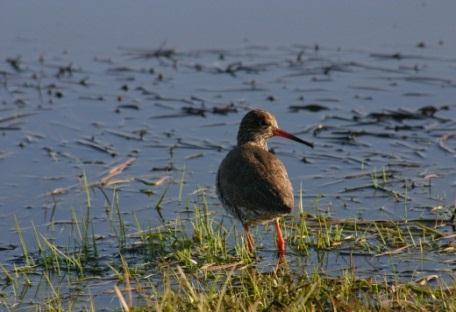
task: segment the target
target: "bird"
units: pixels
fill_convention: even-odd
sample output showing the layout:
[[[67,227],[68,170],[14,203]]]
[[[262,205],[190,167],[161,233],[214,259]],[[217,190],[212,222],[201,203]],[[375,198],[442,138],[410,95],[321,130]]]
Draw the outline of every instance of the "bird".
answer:
[[[313,143],[301,139],[279,128],[276,119],[273,114],[261,109],[255,109],[250,111],[242,118],[237,135],[237,144],[226,156],[222,161],[218,169],[216,179],[216,191],[219,199],[226,211],[241,222],[245,233],[245,238],[248,251],[252,254],[255,248],[253,237],[250,232],[250,226],[265,223],[274,222],[276,234],[278,255],[282,257],[285,253],[285,243],[279,221],[281,217],[291,212],[294,205],[294,197],[293,188],[284,164],[272,153],[268,149],[267,140],[274,136],[286,138],[306,145],[313,148]]]

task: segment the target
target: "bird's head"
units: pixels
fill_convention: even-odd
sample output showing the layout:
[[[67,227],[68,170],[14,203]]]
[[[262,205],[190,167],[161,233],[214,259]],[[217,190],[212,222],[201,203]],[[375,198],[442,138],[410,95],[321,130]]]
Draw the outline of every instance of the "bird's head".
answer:
[[[266,111],[258,109],[254,109],[247,113],[243,118],[240,125],[237,138],[238,140],[238,145],[244,144],[250,142],[262,146],[266,146],[266,141],[273,136],[280,136],[309,146],[313,148],[313,143],[308,142],[301,139],[279,128],[275,117],[270,113]]]

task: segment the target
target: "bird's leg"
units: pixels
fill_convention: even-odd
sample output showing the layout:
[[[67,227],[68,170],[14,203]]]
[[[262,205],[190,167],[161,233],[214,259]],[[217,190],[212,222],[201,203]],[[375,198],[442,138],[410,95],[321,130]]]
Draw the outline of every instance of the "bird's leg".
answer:
[[[282,232],[280,226],[279,219],[277,218],[274,222],[275,228],[277,235],[277,241],[278,255],[279,257],[283,257],[285,253],[285,242],[283,238]]]
[[[243,224],[243,227],[245,232],[247,247],[250,254],[253,254],[255,247],[254,239],[253,238],[251,234],[249,229],[249,225],[247,224]]]

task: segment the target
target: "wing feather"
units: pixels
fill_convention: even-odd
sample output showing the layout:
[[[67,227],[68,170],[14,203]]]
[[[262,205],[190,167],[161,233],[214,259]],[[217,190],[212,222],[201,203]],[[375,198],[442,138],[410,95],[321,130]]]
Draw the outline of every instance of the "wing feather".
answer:
[[[252,146],[245,147],[241,146],[231,151],[223,161],[220,167],[217,178],[217,189],[222,202],[230,212],[232,212],[243,221],[247,222],[262,221],[290,212],[294,205],[293,190],[285,167],[281,161],[274,155],[258,147]]]

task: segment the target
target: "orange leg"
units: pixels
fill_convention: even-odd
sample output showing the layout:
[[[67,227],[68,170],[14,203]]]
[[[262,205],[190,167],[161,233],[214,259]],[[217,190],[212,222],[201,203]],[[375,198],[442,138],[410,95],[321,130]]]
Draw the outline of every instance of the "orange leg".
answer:
[[[255,247],[254,239],[253,238],[251,234],[249,229],[249,225],[247,224],[243,224],[243,226],[245,233],[247,246],[249,253],[253,254]]]
[[[279,222],[279,218],[274,221],[275,228],[277,235],[277,243],[278,253],[279,257],[283,257],[285,253],[285,244]]]

